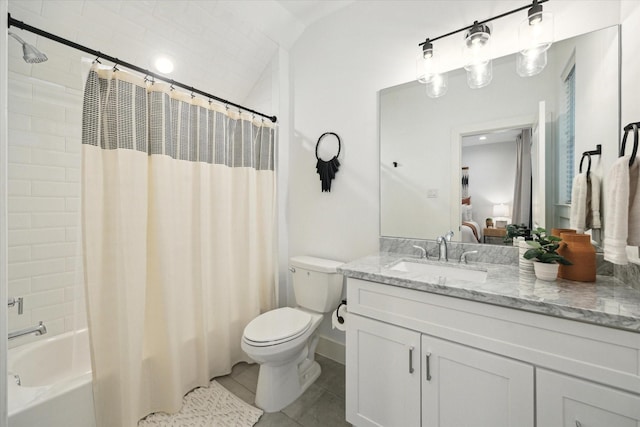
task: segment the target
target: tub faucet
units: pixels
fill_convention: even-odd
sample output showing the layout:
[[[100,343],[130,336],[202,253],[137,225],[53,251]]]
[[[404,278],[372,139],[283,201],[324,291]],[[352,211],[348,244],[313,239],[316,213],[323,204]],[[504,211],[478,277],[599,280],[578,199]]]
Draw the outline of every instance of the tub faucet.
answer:
[[[8,334],[8,339],[11,340],[22,336],[27,335],[34,333],[37,336],[42,335],[47,333],[46,327],[41,320],[38,325],[33,327],[26,328],[18,331],[12,332]]]
[[[417,245],[413,245],[413,247],[421,251],[420,252],[419,258],[424,258],[428,259],[428,257],[426,249],[422,247]]]
[[[443,236],[437,237],[436,241],[439,246],[439,256],[438,260],[448,262],[448,249],[447,242],[450,242],[454,234],[453,231],[449,231]]]

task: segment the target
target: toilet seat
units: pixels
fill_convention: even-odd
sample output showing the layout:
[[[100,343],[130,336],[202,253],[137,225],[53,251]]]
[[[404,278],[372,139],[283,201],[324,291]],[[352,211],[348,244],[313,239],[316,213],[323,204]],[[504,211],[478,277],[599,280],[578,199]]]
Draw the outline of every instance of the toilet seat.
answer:
[[[262,314],[251,321],[246,327],[244,331],[243,338],[247,344],[257,347],[263,347],[276,345],[293,340],[304,334],[311,327],[312,321],[312,317],[306,312],[288,307],[283,307]]]

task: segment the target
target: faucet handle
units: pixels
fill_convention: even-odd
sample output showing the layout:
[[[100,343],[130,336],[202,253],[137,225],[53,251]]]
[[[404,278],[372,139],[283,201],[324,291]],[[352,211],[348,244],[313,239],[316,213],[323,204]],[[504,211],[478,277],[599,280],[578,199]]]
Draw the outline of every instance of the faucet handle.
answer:
[[[472,250],[474,251],[467,251],[462,253],[460,257],[460,261],[458,262],[463,263],[463,261],[466,265],[468,263],[467,260],[467,256],[473,254],[478,254],[478,251],[476,250]]]
[[[444,235],[446,236],[444,236],[447,241],[451,241],[452,237],[454,236],[454,232],[451,230]]]
[[[424,258],[428,259],[428,257],[426,249],[422,247],[417,245],[413,245],[413,247],[421,251],[420,256],[420,258]]]
[[[14,307],[17,303],[18,307],[18,315],[22,315],[23,313],[23,297],[15,298],[11,297],[9,298],[8,299],[8,307]]]

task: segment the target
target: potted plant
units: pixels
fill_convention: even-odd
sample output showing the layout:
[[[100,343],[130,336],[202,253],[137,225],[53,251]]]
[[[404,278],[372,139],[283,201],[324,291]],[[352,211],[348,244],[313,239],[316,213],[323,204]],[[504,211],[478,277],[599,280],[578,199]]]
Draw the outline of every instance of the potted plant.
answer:
[[[522,236],[527,240],[531,240],[530,231],[524,224],[508,224],[506,227],[506,234],[504,238],[504,242],[508,244],[513,242],[514,238]]]
[[[525,259],[534,260],[534,271],[537,278],[543,280],[552,281],[556,280],[558,272],[559,264],[567,265],[571,265],[571,262],[557,253],[557,250],[560,246],[561,238],[554,236],[547,236],[545,228],[538,228],[533,230],[534,240],[526,242],[532,247],[526,251],[523,256]]]

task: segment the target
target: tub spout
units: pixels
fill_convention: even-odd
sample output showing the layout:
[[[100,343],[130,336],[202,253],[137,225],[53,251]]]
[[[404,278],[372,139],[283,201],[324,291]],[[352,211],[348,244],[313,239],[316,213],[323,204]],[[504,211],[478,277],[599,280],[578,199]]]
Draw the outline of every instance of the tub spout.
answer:
[[[18,331],[12,332],[7,335],[9,340],[17,338],[25,335],[34,334],[37,336],[42,335],[47,333],[46,327],[41,320],[38,325],[33,327],[23,329]]]

